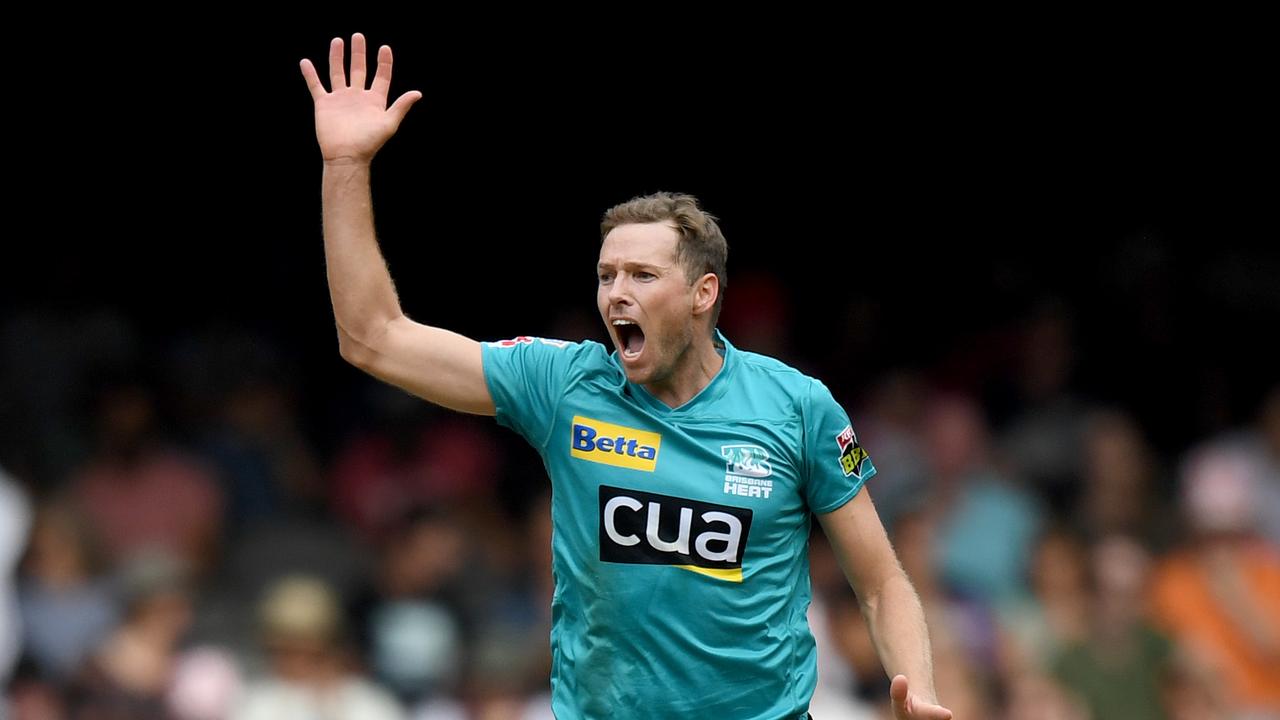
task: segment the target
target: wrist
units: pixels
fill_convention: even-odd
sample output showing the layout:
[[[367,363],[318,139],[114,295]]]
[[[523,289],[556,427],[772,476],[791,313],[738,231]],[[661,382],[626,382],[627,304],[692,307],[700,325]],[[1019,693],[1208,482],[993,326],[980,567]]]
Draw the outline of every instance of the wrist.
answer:
[[[373,157],[364,157],[344,155],[343,156],[325,157],[323,160],[325,167],[342,168],[366,168],[370,166]]]

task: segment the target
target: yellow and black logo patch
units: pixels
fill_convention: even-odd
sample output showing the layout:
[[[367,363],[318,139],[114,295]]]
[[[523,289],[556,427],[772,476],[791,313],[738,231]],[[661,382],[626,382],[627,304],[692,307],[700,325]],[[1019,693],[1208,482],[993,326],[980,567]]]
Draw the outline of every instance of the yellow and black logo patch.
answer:
[[[609,423],[581,416],[573,417],[570,452],[573,457],[598,463],[654,473],[661,444],[661,434]]]
[[[837,441],[840,451],[839,460],[843,474],[847,477],[852,476],[861,479],[864,464],[868,458],[867,452],[858,444],[856,435],[850,425],[837,435]]]

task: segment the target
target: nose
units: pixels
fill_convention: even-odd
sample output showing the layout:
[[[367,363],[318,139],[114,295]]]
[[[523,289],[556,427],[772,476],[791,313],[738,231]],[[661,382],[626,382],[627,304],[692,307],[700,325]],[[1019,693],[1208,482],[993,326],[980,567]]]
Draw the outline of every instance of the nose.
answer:
[[[630,281],[625,273],[620,273],[614,277],[612,282],[609,286],[608,295],[608,300],[611,305],[626,305],[631,303]]]

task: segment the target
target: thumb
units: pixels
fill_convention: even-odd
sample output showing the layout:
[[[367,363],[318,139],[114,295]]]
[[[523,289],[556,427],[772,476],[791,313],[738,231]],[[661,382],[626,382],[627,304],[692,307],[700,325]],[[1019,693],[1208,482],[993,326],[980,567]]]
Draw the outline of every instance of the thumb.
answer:
[[[422,93],[416,90],[407,92],[400,96],[391,106],[388,111],[392,116],[397,126],[400,124],[411,106],[423,97]]]
[[[890,694],[895,717],[906,717],[908,692],[908,682],[905,675],[899,674],[894,677],[891,683]]]

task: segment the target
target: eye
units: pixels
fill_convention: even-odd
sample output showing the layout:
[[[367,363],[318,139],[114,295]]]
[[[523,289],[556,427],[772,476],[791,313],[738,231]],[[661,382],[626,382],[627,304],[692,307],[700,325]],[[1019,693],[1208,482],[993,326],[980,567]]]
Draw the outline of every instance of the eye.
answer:
[[[613,279],[613,273],[600,272],[598,276],[599,282],[602,284],[606,284],[610,283]]]
[[[648,281],[656,278],[655,274],[645,271],[640,271],[633,274],[637,280],[644,281]]]

